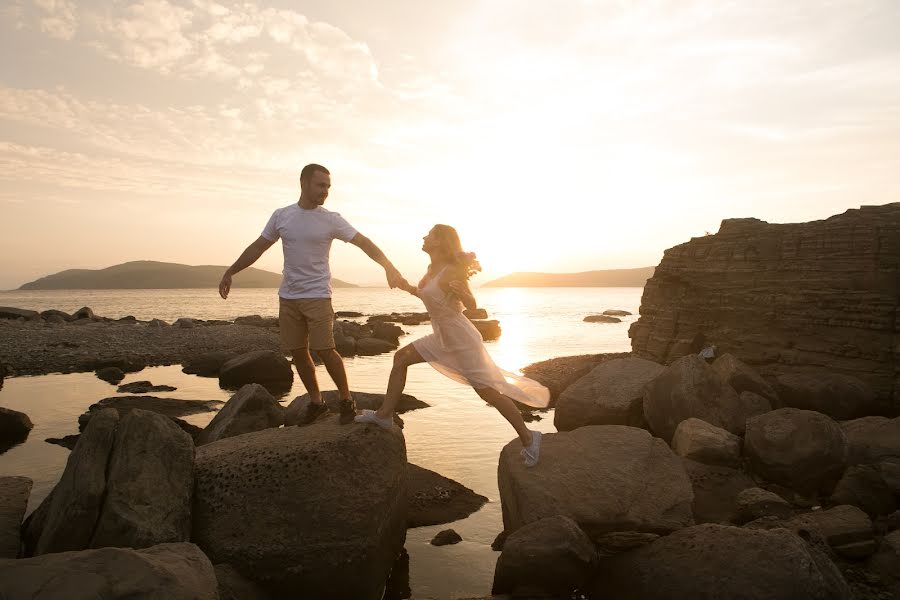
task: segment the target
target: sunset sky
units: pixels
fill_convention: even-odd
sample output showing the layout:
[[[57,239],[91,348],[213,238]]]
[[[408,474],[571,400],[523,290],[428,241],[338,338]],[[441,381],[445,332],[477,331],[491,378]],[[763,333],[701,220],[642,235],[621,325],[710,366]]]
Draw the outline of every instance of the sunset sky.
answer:
[[[717,228],[723,218],[753,216],[776,223],[821,219],[861,205],[900,201],[900,1],[694,1],[332,0],[266,2],[3,0],[0,9],[0,290],[67,268],[98,268],[141,259],[197,264],[229,264],[258,236],[272,211],[297,200],[299,169],[311,161],[332,170],[332,193],[326,204],[375,241],[410,279],[419,276],[428,258],[419,251],[422,237],[435,222],[453,224],[486,268],[480,282],[517,270],[565,272],[655,265],[665,249]],[[334,276],[361,284],[382,281],[380,270],[357,249],[335,241],[332,264]],[[255,266],[280,271],[281,247],[275,246]]]

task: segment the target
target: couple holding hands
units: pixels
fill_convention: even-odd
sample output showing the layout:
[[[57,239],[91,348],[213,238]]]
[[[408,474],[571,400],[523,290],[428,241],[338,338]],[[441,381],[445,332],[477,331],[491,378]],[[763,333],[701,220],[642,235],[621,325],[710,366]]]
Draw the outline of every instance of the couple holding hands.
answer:
[[[317,352],[340,392],[340,422],[370,423],[386,429],[392,428],[394,411],[405,386],[407,371],[411,365],[427,362],[438,371],[458,382],[472,387],[479,396],[498,410],[514,428],[523,446],[521,453],[526,466],[534,466],[539,460],[541,433],[526,427],[516,402],[534,407],[547,407],[550,392],[536,381],[499,369],[486,350],[480,333],[462,312],[465,308],[474,309],[477,305],[467,281],[480,267],[474,254],[464,252],[455,229],[447,225],[436,224],[423,239],[422,249],[431,259],[427,271],[417,286],[411,285],[373,242],[353,228],[341,215],[322,208],[331,187],[330,172],[322,165],[310,164],[302,169],[300,177],[301,194],[297,202],[274,212],[260,235],[224,273],[218,291],[224,300],[229,294],[233,275],[250,266],[278,240],[282,240],[284,259],[283,279],[279,292],[279,328],[282,347],[292,355],[295,367],[312,400],[302,422],[309,423],[327,410],[320,393],[310,349]],[[433,333],[400,348],[394,355],[384,401],[378,410],[356,411],[342,359],[335,349],[333,334],[334,313],[331,303],[329,255],[333,239],[354,244],[384,268],[389,286],[403,290],[421,299],[430,315]]]

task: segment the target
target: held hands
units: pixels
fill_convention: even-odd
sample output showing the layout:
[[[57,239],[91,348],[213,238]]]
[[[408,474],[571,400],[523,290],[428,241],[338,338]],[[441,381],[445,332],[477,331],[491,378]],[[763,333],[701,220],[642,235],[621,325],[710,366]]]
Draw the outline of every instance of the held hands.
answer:
[[[399,287],[404,290],[401,285],[403,283],[407,283],[406,281],[397,269],[391,266],[391,267],[385,269],[386,277],[388,285],[392,289]]]
[[[220,296],[224,299],[228,297],[232,283],[232,276],[230,272],[226,271],[221,280],[218,287]]]
[[[470,292],[466,283],[460,280],[454,280],[447,283],[452,293],[456,294],[460,299],[467,298],[472,298],[471,292]]]

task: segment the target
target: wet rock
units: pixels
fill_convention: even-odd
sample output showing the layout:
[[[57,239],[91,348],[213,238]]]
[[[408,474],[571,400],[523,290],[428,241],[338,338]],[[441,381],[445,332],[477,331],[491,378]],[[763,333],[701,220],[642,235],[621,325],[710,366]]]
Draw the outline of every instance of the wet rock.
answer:
[[[497,551],[502,551],[506,540],[508,536],[507,532],[505,530],[498,533],[491,545],[492,550]]]
[[[42,316],[36,311],[11,307],[0,307],[0,319],[16,320],[22,318],[26,320],[30,320]]]
[[[231,351],[214,351],[197,355],[187,359],[182,364],[182,371],[187,374],[195,374],[202,377],[218,377],[222,366],[230,360],[239,355],[235,352]]]
[[[187,329],[196,327],[197,325],[194,319],[182,317],[176,320],[172,325],[173,326]]]
[[[24,442],[27,438],[34,425],[25,413],[2,407],[0,407],[0,452],[4,452],[10,448]]]
[[[670,443],[678,423],[693,416],[737,435],[743,435],[746,420],[755,415],[754,408],[745,404],[737,393],[720,378],[716,372],[699,357],[688,355],[674,362],[645,388],[643,405],[645,417],[653,433]]]
[[[430,543],[434,546],[439,546],[452,545],[462,541],[462,537],[453,529],[446,529],[448,530],[443,530],[434,536]]]
[[[91,541],[91,547],[98,548],[108,546],[143,548],[162,543],[186,541],[190,540],[194,445],[189,436],[163,415],[135,408],[122,418],[117,428],[115,440],[109,462],[104,501]]]
[[[673,451],[679,456],[707,464],[735,467],[739,467],[741,460],[741,438],[727,431],[695,418],[689,418],[681,422],[676,429],[672,442]]]
[[[725,353],[716,359],[712,364],[712,369],[719,375],[722,380],[740,394],[744,392],[751,392],[765,398],[770,403],[778,403],[778,397],[772,386],[755,371],[730,353]]]
[[[169,385],[154,385],[149,381],[143,380],[145,381],[138,381],[119,386],[116,392],[123,393],[145,394],[149,392],[164,392],[177,390],[177,388]]]
[[[567,431],[586,425],[626,425],[638,427],[646,427],[643,408],[643,388],[664,371],[664,367],[647,360],[629,357],[610,360],[603,362],[566,388],[559,397],[553,423],[559,431]]]
[[[653,437],[646,430],[625,426],[607,425],[582,427],[570,432],[543,435],[540,463],[533,468],[524,467],[520,454],[521,445],[517,439],[506,445],[501,453],[498,474],[505,531],[510,533],[527,524],[545,517],[561,514],[572,518],[592,538],[609,532],[622,530],[663,533],[693,524],[691,508],[693,493],[681,462],[663,441]]]
[[[409,507],[407,524],[408,528],[454,522],[467,517],[481,508],[489,500],[470,489],[433,471],[408,463],[407,472],[409,499]]]
[[[768,480],[803,493],[830,493],[842,475],[845,467],[846,440],[839,425],[827,416],[818,412],[789,408],[784,408],[748,419],[744,446],[752,471]]]
[[[373,331],[373,336],[378,339],[386,341],[390,343],[395,347],[399,346],[399,338],[404,332],[400,327],[386,322],[375,322],[372,327]]]
[[[498,339],[502,332],[499,321],[495,320],[471,320],[470,322],[477,328],[484,341],[489,341]]]
[[[607,309],[602,312],[603,315],[620,317],[623,316],[630,316],[633,314],[628,311],[616,309]]]
[[[227,564],[216,564],[214,570],[218,585],[218,600],[270,600],[269,595],[257,584],[241,575],[235,568]]]
[[[20,550],[20,532],[33,482],[30,478],[17,476],[0,476],[0,559],[5,558],[13,559],[18,557]]]
[[[58,317],[66,321],[72,320],[73,316],[63,311],[58,310],[54,309],[48,309],[50,310],[41,311],[40,316],[45,319],[49,321],[51,317]]]
[[[323,418],[313,426],[271,429],[221,440],[197,448],[195,475],[196,479],[192,538],[215,563],[228,563],[276,595],[292,596],[300,588],[311,598],[339,598],[378,599],[394,561],[403,547],[407,516],[406,452],[403,438],[398,429],[389,432],[356,424],[340,425],[336,416]]]
[[[508,537],[496,565],[492,593],[510,593],[520,597],[524,594],[535,596],[545,595],[554,597],[569,598],[575,589],[584,589],[597,566],[599,557],[590,538],[579,528],[576,522],[567,517],[557,515],[539,520],[524,526]]]
[[[703,524],[677,531],[633,551],[617,555],[602,561],[593,589],[598,597],[625,598],[632,600],[716,600],[724,598],[738,598],[746,600],[850,600],[852,594],[840,572],[823,553],[809,545],[790,531],[780,530],[765,531],[713,524]]]
[[[219,376],[220,386],[227,389],[236,389],[248,383],[259,383],[270,389],[290,389],[293,382],[293,371],[289,361],[282,355],[274,351],[262,350],[245,353],[232,359],[222,366]]]
[[[336,317],[347,318],[353,318],[364,317],[363,313],[352,311],[336,311],[335,314]]]
[[[138,551],[126,548],[106,548],[76,552],[65,552],[18,560],[0,560],[0,577],[5,598],[9,600],[24,600],[36,598],[64,598],[68,600],[94,600],[98,598],[141,600],[153,600],[164,598],[174,600],[214,600],[218,598],[215,573],[209,560],[193,543],[160,544]]]
[[[604,315],[588,315],[583,320],[584,322],[593,323],[619,323],[623,321],[619,318],[614,316]]]
[[[46,442],[64,447],[72,451],[80,438],[80,434],[75,434],[73,435],[68,435],[61,438],[49,438],[45,439]]]
[[[356,341],[356,353],[361,356],[369,356],[381,354],[394,351],[397,346],[387,341],[377,338],[371,337],[369,338],[361,338]]]
[[[52,492],[52,500],[46,510],[34,553],[43,554],[86,549],[89,545],[103,504],[106,485],[108,457],[112,449],[120,414],[113,409],[99,410],[86,428],[77,445],[70,455],[60,480]]]
[[[158,319],[153,319],[148,323],[148,327],[156,329],[169,327],[171,325],[165,321]]]
[[[782,406],[817,411],[839,420],[853,419],[881,413],[882,409],[872,389],[856,377],[834,373],[815,372],[817,373],[788,373],[777,376],[777,388]]]
[[[260,327],[279,327],[279,321],[278,317],[263,317],[259,315],[252,315],[250,316],[242,316],[234,319],[234,324],[244,325],[248,325]]]
[[[86,412],[78,417],[79,430],[83,431],[96,412],[108,408],[115,408],[123,416],[128,412],[134,409],[140,409],[155,412],[171,418],[176,418],[204,412],[214,412],[224,403],[216,400],[185,400],[173,398],[164,398],[149,396],[118,396],[105,398],[90,406]]]
[[[197,441],[199,445],[242,434],[282,425],[284,421],[284,409],[264,387],[258,384],[247,384],[229,399],[198,437]]]
[[[478,319],[488,319],[488,314],[485,308],[477,308],[475,309],[467,309],[463,311],[464,316],[471,320]]]
[[[96,377],[111,384],[117,384],[123,380],[125,376],[125,373],[117,367],[109,366],[111,367],[104,367],[96,370],[95,373]]]

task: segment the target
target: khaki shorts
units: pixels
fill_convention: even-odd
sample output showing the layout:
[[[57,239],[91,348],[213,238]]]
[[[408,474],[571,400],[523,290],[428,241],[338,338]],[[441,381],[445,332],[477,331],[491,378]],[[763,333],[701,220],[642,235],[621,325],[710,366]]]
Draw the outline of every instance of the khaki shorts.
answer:
[[[333,333],[334,319],[334,313],[330,298],[286,299],[280,297],[279,310],[279,318],[280,338],[282,349],[289,351],[308,348],[314,350],[323,350],[335,348]]]

